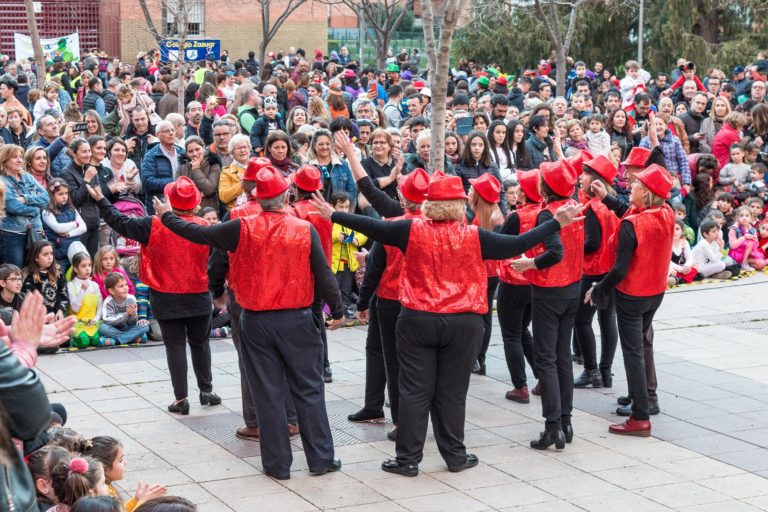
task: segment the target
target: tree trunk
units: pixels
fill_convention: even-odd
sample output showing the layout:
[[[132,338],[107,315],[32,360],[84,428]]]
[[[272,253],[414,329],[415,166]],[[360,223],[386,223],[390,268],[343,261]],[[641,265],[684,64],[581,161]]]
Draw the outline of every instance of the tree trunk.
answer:
[[[385,34],[384,38],[378,38],[377,55],[376,53],[377,61],[377,66],[379,70],[384,71],[386,67],[387,52],[391,36],[389,34]]]
[[[158,44],[161,42],[162,38],[157,30],[153,21],[147,5],[146,0],[138,0],[141,9],[148,29],[151,34],[155,40]]]
[[[178,0],[178,5],[179,11],[176,16],[176,25],[179,43],[178,64],[179,65],[177,78],[179,82],[178,106],[179,112],[183,115],[185,110],[184,99],[184,92],[186,88],[184,73],[184,68],[186,56],[185,47],[188,29],[188,14],[187,7],[184,0]]]
[[[565,89],[566,69],[567,63],[567,48],[563,46],[560,46],[557,51],[556,64],[556,95],[564,97],[566,92]]]
[[[268,45],[270,41],[269,36],[269,0],[260,0],[262,28],[262,39],[259,45],[259,64],[263,67],[265,63],[266,51]]]
[[[36,72],[38,83],[38,88],[43,89],[46,78],[46,70],[45,57],[42,48],[34,8],[33,0],[25,0],[28,29],[30,33],[31,42],[33,47],[34,56],[36,67]]]

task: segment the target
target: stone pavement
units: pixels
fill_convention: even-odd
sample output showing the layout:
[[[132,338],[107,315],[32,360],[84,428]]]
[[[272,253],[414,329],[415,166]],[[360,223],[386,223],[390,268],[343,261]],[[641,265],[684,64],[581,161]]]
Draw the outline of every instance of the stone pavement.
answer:
[[[69,412],[69,426],[86,435],[112,435],[124,441],[128,471],[119,486],[130,493],[137,480],[166,484],[170,493],[185,496],[208,512],[247,512],[335,510],[344,511],[546,511],[550,512],[639,510],[723,511],[732,512],[768,510],[768,276],[762,275],[731,283],[699,285],[669,291],[656,320],[656,358],[662,414],[653,418],[653,437],[644,439],[608,435],[608,423],[615,419],[615,397],[626,391],[621,360],[616,360],[614,389],[575,390],[574,442],[561,452],[531,450],[527,445],[543,429],[538,397],[528,405],[514,404],[503,397],[510,385],[497,325],[490,350],[487,377],[473,376],[467,401],[466,445],[482,461],[478,467],[455,475],[447,471],[430,434],[420,476],[410,479],[381,472],[380,462],[394,454],[394,444],[385,439],[389,426],[349,424],[345,416],[361,407],[364,390],[364,326],[329,333],[334,382],[326,387],[327,405],[342,471],[321,477],[309,477],[299,439],[293,442],[296,451],[291,481],[277,482],[261,474],[258,443],[236,439],[234,429],[241,424],[237,356],[230,340],[213,341],[214,388],[224,399],[222,407],[200,408],[190,368],[191,415],[182,418],[164,411],[172,396],[163,347],[119,348],[42,357],[38,364],[52,400],[64,403]]]

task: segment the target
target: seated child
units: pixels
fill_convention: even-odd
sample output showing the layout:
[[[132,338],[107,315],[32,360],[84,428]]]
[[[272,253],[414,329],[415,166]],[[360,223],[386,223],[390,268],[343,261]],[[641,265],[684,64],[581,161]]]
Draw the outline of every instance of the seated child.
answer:
[[[102,323],[99,329],[102,339],[102,345],[128,344],[134,342],[146,343],[150,323],[146,320],[138,320],[138,308],[136,298],[129,293],[128,281],[124,274],[113,272],[105,276],[104,285],[110,295],[104,301],[102,308]]]
[[[730,279],[734,274],[731,269],[726,270],[726,262],[723,255],[724,243],[721,228],[715,220],[707,219],[700,224],[701,238],[692,251],[692,262],[697,267],[698,271],[704,278],[711,277],[718,279]],[[736,275],[738,275],[738,267],[736,267]]]
[[[98,285],[102,295],[105,300],[109,295],[104,284],[104,281],[107,275],[113,272],[122,274],[125,278],[129,289],[129,294],[134,294],[135,290],[127,274],[121,266],[116,249],[108,244],[100,247],[94,257],[93,279]]]
[[[21,269],[12,264],[7,263],[0,265],[0,318],[6,325],[10,326],[12,321],[13,311],[19,311],[24,297],[21,293],[23,279]]]
[[[103,466],[100,462],[90,457],[74,457],[60,461],[51,468],[52,486],[57,504],[50,508],[47,512],[69,512],[70,507],[80,498],[86,496],[107,496],[107,491]]]
[[[758,245],[761,250],[768,256],[768,220],[764,220],[759,223],[758,229]]]
[[[735,211],[736,222],[729,228],[729,254],[735,261],[741,265],[741,269],[747,272],[755,270],[762,270],[766,265],[766,256],[758,244],[758,236],[757,231],[752,225],[752,215],[748,206],[741,206]]]
[[[750,165],[744,162],[745,153],[743,147],[736,142],[729,147],[730,155],[730,162],[721,168],[718,182],[729,190],[734,190],[738,189],[743,191],[742,187],[747,183],[750,171]]]
[[[746,201],[747,198],[752,197],[757,197],[765,201],[765,191],[766,185],[764,180],[765,178],[765,173],[768,172],[768,169],[764,163],[754,163],[751,167],[748,182],[744,185],[743,190],[738,196],[741,201]]]
[[[690,245],[687,239],[683,236],[684,222],[678,218],[675,225],[673,239],[672,253],[668,278],[668,285],[672,286],[685,283],[689,283],[693,281],[697,274],[697,269],[692,263],[692,258]]]
[[[673,206],[673,210],[677,219],[684,222],[687,215],[687,212],[684,204],[677,202]],[[696,235],[694,231],[689,225],[683,224],[683,236],[690,244],[695,243],[695,239]]]
[[[743,205],[749,207],[750,211],[752,215],[752,226],[757,228],[764,218],[764,204],[763,200],[757,197],[752,197],[744,201]]]
[[[120,500],[120,495],[113,483],[122,480],[125,472],[126,464],[123,445],[116,439],[110,436],[98,436],[92,438],[84,454],[92,457],[100,462],[104,466],[106,488],[109,495]],[[124,512],[132,512],[143,503],[151,499],[165,495],[167,491],[165,487],[156,484],[151,486],[139,482],[134,495],[131,499],[123,504]]]
[[[51,468],[62,462],[68,462],[71,458],[71,453],[62,447],[49,444],[29,454],[27,461],[27,465],[34,482],[37,498],[38,505],[41,510],[47,510],[58,503],[52,485]]]
[[[92,260],[87,252],[79,252],[72,257],[73,276],[67,285],[67,290],[70,301],[70,312],[76,316],[78,320],[73,329],[71,343],[73,347],[82,348],[91,346],[96,347],[100,346],[99,326],[101,317],[102,299],[98,285],[91,280]]]

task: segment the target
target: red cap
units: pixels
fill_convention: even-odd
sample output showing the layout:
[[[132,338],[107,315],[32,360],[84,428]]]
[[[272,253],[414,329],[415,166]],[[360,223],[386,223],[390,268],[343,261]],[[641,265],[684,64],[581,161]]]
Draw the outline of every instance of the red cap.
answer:
[[[435,172],[429,184],[426,199],[432,201],[452,200],[461,199],[466,199],[467,197],[464,190],[461,178],[457,176],[439,175]]]
[[[607,183],[612,184],[618,172],[617,169],[611,161],[605,155],[600,155],[590,160],[583,163],[588,167],[606,181]]]
[[[324,189],[320,171],[314,165],[303,165],[296,173],[291,176],[291,178],[296,187],[307,192],[313,192]]]
[[[398,178],[399,189],[404,198],[414,203],[420,204],[424,202],[427,197],[427,193],[429,188],[430,178],[424,169],[418,168],[407,175],[400,175]]]
[[[507,86],[507,77],[505,76],[499,76],[496,80],[496,82],[498,85]]]
[[[544,162],[540,165],[539,169],[543,180],[552,191],[559,196],[564,197],[570,197],[574,191],[577,179],[577,175],[573,167],[566,161],[559,160],[554,162]]]
[[[540,203],[542,199],[539,191],[538,184],[540,174],[538,169],[534,169],[529,171],[516,170],[516,176],[519,184],[528,201],[532,202]]]
[[[277,169],[272,166],[266,166],[258,171],[256,178],[256,187],[253,192],[252,195],[258,199],[270,199],[278,196],[284,192],[289,188],[291,182],[280,173]]]
[[[651,151],[652,150],[637,146],[632,148],[629,154],[624,162],[621,164],[625,166],[641,167],[645,167],[649,157],[651,156]]]
[[[170,204],[174,209],[184,211],[192,210],[199,205],[202,196],[200,191],[191,179],[185,176],[181,176],[175,181],[167,184],[164,189],[164,193],[169,199]]]
[[[664,168],[657,164],[652,164],[646,169],[639,173],[635,174],[635,178],[645,185],[645,187],[655,195],[665,199],[669,197],[669,193],[673,185],[673,181],[669,172]]]
[[[490,173],[483,173],[480,177],[473,179],[469,179],[469,181],[476,191],[486,202],[494,204],[499,202],[501,190],[501,185],[498,180]]]
[[[259,170],[267,166],[271,165],[269,158],[263,157],[256,157],[249,159],[246,169],[241,179],[244,181],[256,181],[256,176]]]
[[[354,70],[350,69],[346,69],[344,72],[343,77],[346,78],[356,78],[357,76]]]
[[[426,83],[424,81],[420,80],[416,80],[412,82],[412,85],[415,89],[420,90],[426,87]]]

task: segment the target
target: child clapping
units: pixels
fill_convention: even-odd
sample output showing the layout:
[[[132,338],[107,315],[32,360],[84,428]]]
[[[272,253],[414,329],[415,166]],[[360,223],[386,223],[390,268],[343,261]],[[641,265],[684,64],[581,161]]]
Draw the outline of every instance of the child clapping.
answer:
[[[136,298],[129,293],[127,279],[123,274],[112,272],[106,276],[104,283],[109,295],[104,301],[102,308],[102,323],[99,329],[102,336],[102,345],[127,344],[131,342],[146,343],[150,323],[146,320],[138,320],[138,308]]]

